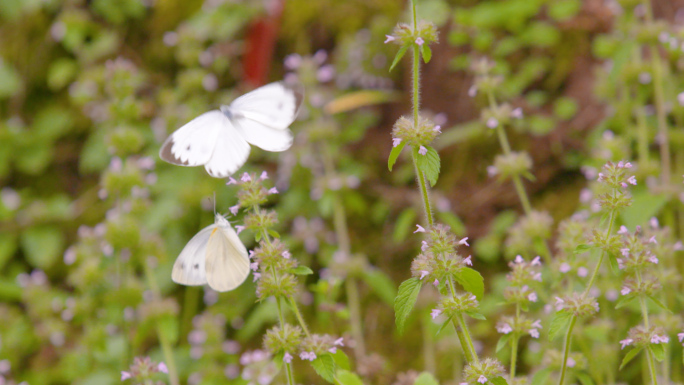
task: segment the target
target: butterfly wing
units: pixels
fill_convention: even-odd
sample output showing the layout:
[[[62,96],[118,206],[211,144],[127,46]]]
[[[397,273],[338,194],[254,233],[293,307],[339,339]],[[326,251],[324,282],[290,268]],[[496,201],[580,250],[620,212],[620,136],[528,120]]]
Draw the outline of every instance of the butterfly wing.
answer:
[[[213,177],[220,178],[224,178],[236,172],[244,164],[248,157],[250,152],[250,147],[249,145],[230,121],[226,118],[227,123],[218,134],[214,147],[214,151],[210,159],[205,165],[206,171]]]
[[[246,278],[249,274],[250,268],[248,255],[246,249],[229,223],[227,226],[218,226],[212,232],[207,245],[206,256],[206,271],[207,281],[210,287],[215,290],[221,292],[232,290],[239,286]]]
[[[291,123],[295,120],[303,98],[303,89],[299,86],[289,86],[282,82],[275,82],[259,88],[236,99],[227,107],[228,115],[237,130],[247,142],[268,151],[278,152],[287,150],[292,145],[292,135],[288,128]]]
[[[218,224],[212,224],[202,230],[191,239],[183,249],[174,264],[172,272],[172,280],[177,283],[192,286],[207,284],[206,269],[205,265],[208,242],[213,231],[217,228]]]
[[[215,150],[215,145],[220,134],[230,122],[228,119],[221,111],[216,110],[205,113],[194,119],[177,130],[169,136],[160,149],[160,157],[164,160],[175,165],[188,166],[196,166],[208,164]]]

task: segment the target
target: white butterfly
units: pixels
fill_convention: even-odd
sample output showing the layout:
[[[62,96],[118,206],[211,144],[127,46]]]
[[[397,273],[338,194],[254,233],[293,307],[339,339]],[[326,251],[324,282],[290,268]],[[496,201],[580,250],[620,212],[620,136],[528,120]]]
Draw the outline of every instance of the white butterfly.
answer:
[[[276,82],[264,86],[237,98],[228,106],[222,105],[219,110],[214,110],[203,114],[178,129],[165,141],[160,150],[160,157],[170,163],[183,166],[195,166],[204,165],[207,171],[212,177],[223,178],[233,174],[245,163],[250,151],[249,143],[267,151],[278,152],[287,150],[292,144],[293,137],[288,127],[296,118],[303,96],[303,92],[300,86],[290,86],[282,82]]]
[[[172,272],[172,280],[180,284],[193,286],[207,284],[213,289],[220,292],[232,290],[239,286],[249,274],[250,266],[247,250],[228,221],[219,214],[215,214],[215,223],[203,229],[188,242],[175,262]]]

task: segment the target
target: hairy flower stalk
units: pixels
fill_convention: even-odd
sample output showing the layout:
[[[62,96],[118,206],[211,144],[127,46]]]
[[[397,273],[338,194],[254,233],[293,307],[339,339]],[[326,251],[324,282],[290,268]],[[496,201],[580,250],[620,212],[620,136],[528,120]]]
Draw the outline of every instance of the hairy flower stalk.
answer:
[[[600,249],[600,256],[585,290],[579,296],[575,293],[572,297],[557,298],[556,306],[558,311],[570,312],[572,314],[565,337],[561,373],[558,384],[563,385],[565,379],[568,363],[568,357],[572,341],[572,332],[578,317],[595,313],[590,309],[595,306],[595,312],[598,312],[598,305],[595,300],[588,295],[596,279],[605,256],[609,254],[617,254],[619,248],[618,239],[612,235],[615,220],[619,210],[631,205],[632,200],[627,191],[628,185],[637,185],[636,178],[628,172],[633,167],[630,162],[621,161],[617,163],[608,162],[598,174],[597,182],[604,187],[605,192],[599,197],[599,203],[603,211],[607,212],[609,216],[609,223],[604,233],[594,232],[592,246]]]

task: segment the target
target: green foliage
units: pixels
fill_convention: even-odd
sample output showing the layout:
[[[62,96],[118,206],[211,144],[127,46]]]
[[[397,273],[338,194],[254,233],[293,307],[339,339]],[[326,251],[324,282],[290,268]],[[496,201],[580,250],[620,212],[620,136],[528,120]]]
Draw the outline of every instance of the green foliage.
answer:
[[[399,287],[397,295],[394,301],[395,321],[399,333],[403,333],[406,321],[414,306],[422,285],[419,279],[414,277],[415,278],[410,278],[404,281]]]
[[[419,170],[424,173],[429,182],[431,186],[435,185],[439,177],[441,165],[439,154],[437,152],[433,147],[427,146],[427,153],[424,155],[419,154],[417,148],[413,148],[413,155],[416,162]]]

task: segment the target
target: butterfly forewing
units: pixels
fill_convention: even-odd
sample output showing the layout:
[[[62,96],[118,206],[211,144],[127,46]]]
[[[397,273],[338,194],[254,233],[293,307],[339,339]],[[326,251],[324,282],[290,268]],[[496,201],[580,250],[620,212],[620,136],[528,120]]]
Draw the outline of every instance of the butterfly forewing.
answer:
[[[286,130],[296,118],[303,99],[303,88],[299,85],[289,85],[283,82],[275,82],[261,87],[242,96],[234,100],[228,107],[234,121],[242,119],[247,119],[274,129]]]
[[[220,134],[230,122],[224,114],[217,110],[205,113],[194,119],[180,128],[171,135],[167,139],[160,149],[160,157],[167,162],[178,165],[187,166],[196,166],[203,165],[210,161],[215,148],[215,144]]]
[[[202,285],[207,283],[205,262],[206,258],[207,245],[212,232],[218,227],[215,223],[202,230],[191,239],[181,252],[179,256],[176,260],[172,272],[172,280],[177,283],[185,285]]]
[[[210,287],[215,290],[221,292],[232,290],[239,286],[246,278],[249,274],[250,267],[249,260],[246,249],[229,223],[227,226],[219,226],[213,230],[211,235],[207,244],[206,259],[206,271],[207,281]]]
[[[212,177],[223,178],[235,173],[244,164],[250,153],[250,146],[230,121],[227,121],[223,128],[219,133],[214,144],[214,150],[212,156],[205,165],[205,168]]]

